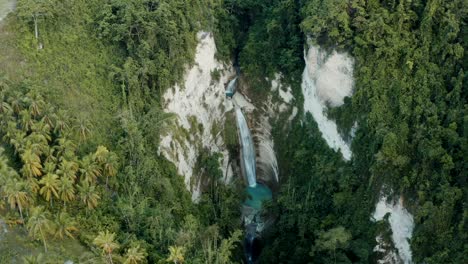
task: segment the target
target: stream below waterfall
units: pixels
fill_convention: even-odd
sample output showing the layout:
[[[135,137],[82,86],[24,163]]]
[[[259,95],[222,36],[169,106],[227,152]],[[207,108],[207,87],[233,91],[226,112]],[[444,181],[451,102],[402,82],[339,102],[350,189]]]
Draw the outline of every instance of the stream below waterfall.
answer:
[[[247,263],[255,263],[260,253],[260,236],[265,226],[264,221],[260,214],[262,210],[262,205],[264,202],[272,199],[272,191],[267,185],[257,182],[256,165],[256,154],[250,130],[246,119],[240,107],[236,106],[235,111],[241,150],[240,154],[242,172],[248,183],[248,187],[246,188],[247,198],[244,202],[242,211],[246,233],[246,236],[244,240],[244,247]]]

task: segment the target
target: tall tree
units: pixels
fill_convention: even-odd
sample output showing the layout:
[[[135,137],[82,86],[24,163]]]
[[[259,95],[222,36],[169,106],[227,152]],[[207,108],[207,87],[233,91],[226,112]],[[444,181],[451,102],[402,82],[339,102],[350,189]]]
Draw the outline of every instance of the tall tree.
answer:
[[[74,218],[65,212],[61,212],[56,216],[55,220],[55,224],[56,228],[55,227],[54,237],[62,239],[66,236],[70,238],[74,238],[73,233],[74,232],[78,231],[77,224],[77,223]]]
[[[39,206],[31,209],[30,216],[27,223],[27,227],[30,236],[34,239],[40,239],[42,240],[45,252],[47,252],[47,245],[46,240],[47,236],[54,232],[54,227],[53,223],[50,219],[50,213],[45,210],[43,206]]]
[[[119,248],[119,244],[115,242],[115,233],[111,233],[107,230],[104,232],[99,232],[98,236],[94,239],[93,244],[97,246],[102,249],[103,254],[107,256],[109,263],[113,264],[112,257],[112,252],[117,249]]]
[[[168,262],[172,262],[175,264],[179,264],[184,263],[185,259],[184,254],[185,254],[185,250],[184,247],[174,246],[170,246],[169,249],[169,256],[167,260]]]
[[[90,184],[86,181],[82,181],[80,185],[78,185],[79,194],[80,198],[85,205],[86,205],[88,209],[92,209],[96,207],[100,198],[95,186]]]
[[[126,254],[124,264],[137,264],[145,262],[145,258],[146,254],[145,250],[140,248],[140,246],[135,246],[128,249]]]
[[[67,177],[61,177],[59,181],[58,187],[57,189],[60,199],[64,202],[64,206],[66,206],[66,203],[71,201],[75,199],[75,189],[72,180]]]
[[[36,154],[30,149],[26,149],[21,155],[21,160],[22,158],[23,164],[22,173],[27,177],[37,177],[42,176],[42,166],[41,162],[40,157]]]
[[[28,207],[32,202],[32,197],[27,193],[26,183],[14,178],[10,178],[6,183],[4,187],[4,192],[7,200],[9,204],[12,209],[18,208],[22,221],[24,224],[23,209]]]
[[[59,177],[55,174],[51,173],[47,173],[39,182],[42,186],[40,190],[40,194],[48,201],[52,202],[53,197],[59,198],[58,192],[57,190],[60,184]]]
[[[91,155],[87,155],[81,160],[80,165],[80,173],[82,178],[90,184],[94,184],[99,176],[101,176],[101,169],[99,165],[94,160]]]

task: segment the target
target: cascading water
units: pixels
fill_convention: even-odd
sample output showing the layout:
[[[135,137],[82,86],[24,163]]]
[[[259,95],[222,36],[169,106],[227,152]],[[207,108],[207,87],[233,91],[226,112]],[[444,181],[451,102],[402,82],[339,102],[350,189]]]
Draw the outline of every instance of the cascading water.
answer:
[[[253,188],[257,185],[256,180],[256,169],[255,152],[252,137],[246,120],[240,108],[236,106],[236,117],[239,130],[240,137],[242,150],[242,160],[245,172],[245,175],[247,179],[249,186]]]

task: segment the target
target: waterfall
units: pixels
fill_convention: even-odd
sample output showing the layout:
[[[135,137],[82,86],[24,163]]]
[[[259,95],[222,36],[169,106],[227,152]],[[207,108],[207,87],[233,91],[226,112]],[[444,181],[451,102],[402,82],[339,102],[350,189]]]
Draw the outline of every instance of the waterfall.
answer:
[[[244,166],[245,174],[247,178],[249,186],[254,187],[257,185],[256,180],[256,169],[255,152],[252,137],[246,120],[240,108],[236,106],[236,116],[239,132],[241,142],[242,152],[242,161]]]

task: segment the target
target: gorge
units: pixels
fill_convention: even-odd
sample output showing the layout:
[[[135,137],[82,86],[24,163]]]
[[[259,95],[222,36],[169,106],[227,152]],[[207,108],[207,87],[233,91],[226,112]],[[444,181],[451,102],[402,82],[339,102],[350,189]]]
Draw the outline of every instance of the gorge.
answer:
[[[199,263],[220,264],[243,263],[369,263],[412,264],[464,263],[468,253],[466,160],[468,149],[466,118],[468,97],[466,69],[467,4],[462,0],[445,1],[223,0],[115,0],[111,1],[0,0],[0,263]]]

